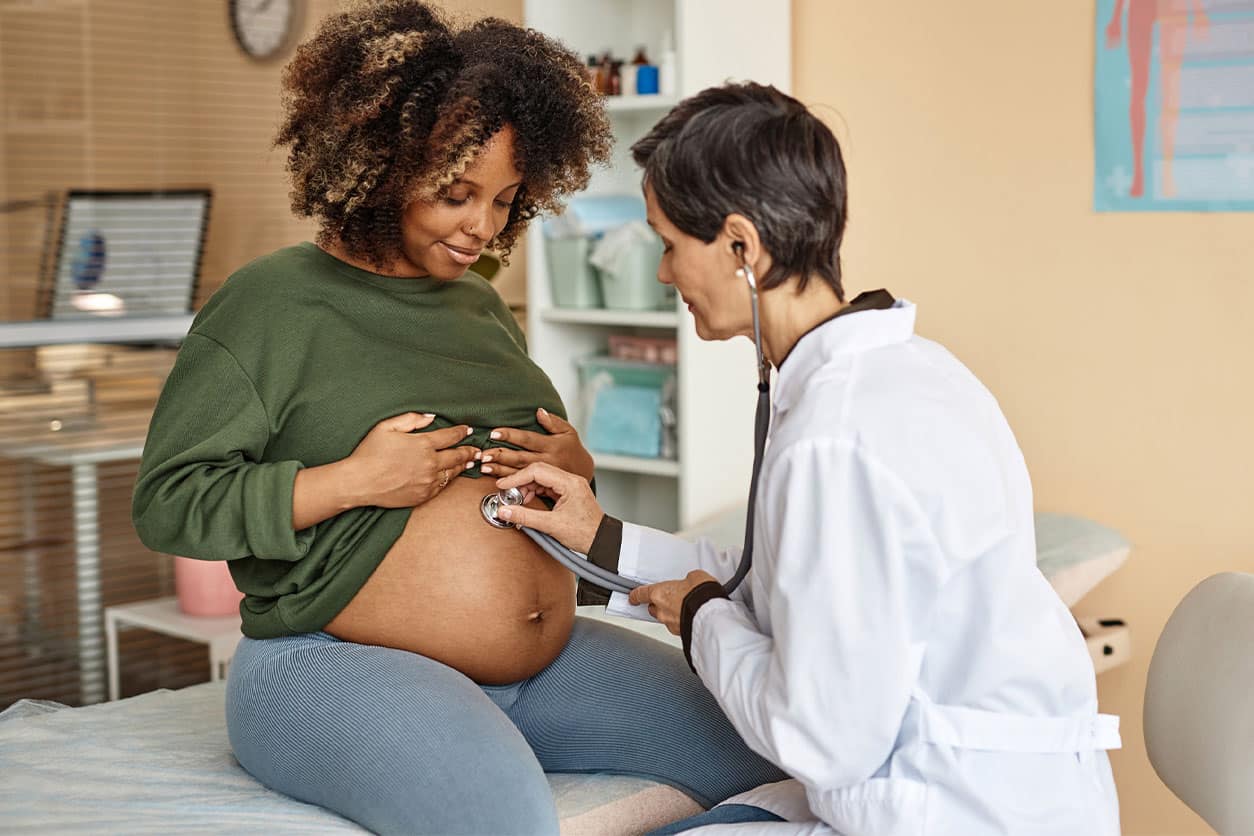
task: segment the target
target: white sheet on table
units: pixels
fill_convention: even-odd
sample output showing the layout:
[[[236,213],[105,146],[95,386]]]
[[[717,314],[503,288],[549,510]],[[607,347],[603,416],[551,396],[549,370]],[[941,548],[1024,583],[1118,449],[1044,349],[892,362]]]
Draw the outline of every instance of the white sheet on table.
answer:
[[[240,767],[231,753],[225,727],[224,684],[219,681],[175,691],[158,691],[117,702],[70,709],[55,703],[25,700],[0,713],[0,821],[5,832],[89,832],[93,834],[297,832],[301,834],[367,832],[353,823],[326,810],[294,800],[265,788]],[[605,775],[549,775],[565,833],[642,832],[701,808],[675,791],[641,778]],[[602,807],[608,818],[597,815]]]

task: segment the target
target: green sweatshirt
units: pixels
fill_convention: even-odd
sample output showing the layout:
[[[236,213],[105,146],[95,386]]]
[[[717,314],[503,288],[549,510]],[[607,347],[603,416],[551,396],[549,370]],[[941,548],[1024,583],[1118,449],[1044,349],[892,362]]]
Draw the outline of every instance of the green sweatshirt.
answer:
[[[245,595],[241,608],[245,635],[263,638],[320,630],[353,598],[400,535],[412,509],[355,508],[299,532],[292,529],[293,483],[298,470],[344,459],[378,421],[408,411],[438,415],[430,430],[466,423],[476,430],[465,443],[486,449],[491,428],[505,425],[543,433],[534,416],[538,406],[565,418],[565,410],[548,377],[528,358],[521,330],[500,297],[486,281],[472,272],[454,281],[384,277],[349,266],[308,242],[260,258],[233,274],[196,317],[161,394],[151,422],[133,498],[132,519],[143,544],[156,551],[209,560],[227,560],[236,585]]]

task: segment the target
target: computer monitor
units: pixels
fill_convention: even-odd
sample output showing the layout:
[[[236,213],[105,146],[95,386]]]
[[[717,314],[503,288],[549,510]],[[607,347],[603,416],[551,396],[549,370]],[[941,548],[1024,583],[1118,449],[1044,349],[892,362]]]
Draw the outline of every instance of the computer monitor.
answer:
[[[44,278],[43,313],[47,318],[63,320],[108,317],[145,317],[186,314],[192,310],[199,276],[211,194],[209,189],[96,191],[73,190],[66,195],[52,269]]]

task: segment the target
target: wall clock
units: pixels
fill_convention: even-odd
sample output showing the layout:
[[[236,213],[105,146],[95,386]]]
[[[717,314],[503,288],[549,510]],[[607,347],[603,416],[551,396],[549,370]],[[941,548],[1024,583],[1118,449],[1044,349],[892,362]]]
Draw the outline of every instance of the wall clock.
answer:
[[[244,53],[253,59],[263,61],[275,58],[283,54],[293,42],[300,28],[302,0],[229,0],[229,12],[232,31],[235,40]]]

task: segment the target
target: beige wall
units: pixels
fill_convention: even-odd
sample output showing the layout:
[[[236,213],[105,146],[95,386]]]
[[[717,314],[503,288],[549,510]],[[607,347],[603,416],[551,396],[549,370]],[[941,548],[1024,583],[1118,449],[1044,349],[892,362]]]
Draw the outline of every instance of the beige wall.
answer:
[[[1034,480],[1038,509],[1081,513],[1119,529],[1136,545],[1127,565],[1076,607],[1081,613],[1123,617],[1134,629],[1135,660],[1099,678],[1102,709],[1123,717],[1124,750],[1113,754],[1126,834],[1203,833],[1208,829],[1161,784],[1147,761],[1141,729],[1141,706],[1149,653],[1171,610],[1196,581],[1221,570],[1254,571],[1254,525],[1249,477],[1254,468],[1250,415],[1254,410],[1254,331],[1248,324],[1254,297],[1254,214],[1095,214],[1092,208],[1093,3],[1032,3],[974,0],[960,4],[795,0],[795,93],[826,115],[844,144],[851,173],[851,215],[845,263],[852,290],[885,286],[919,303],[921,332],[948,345],[997,395],[1019,438]]]

